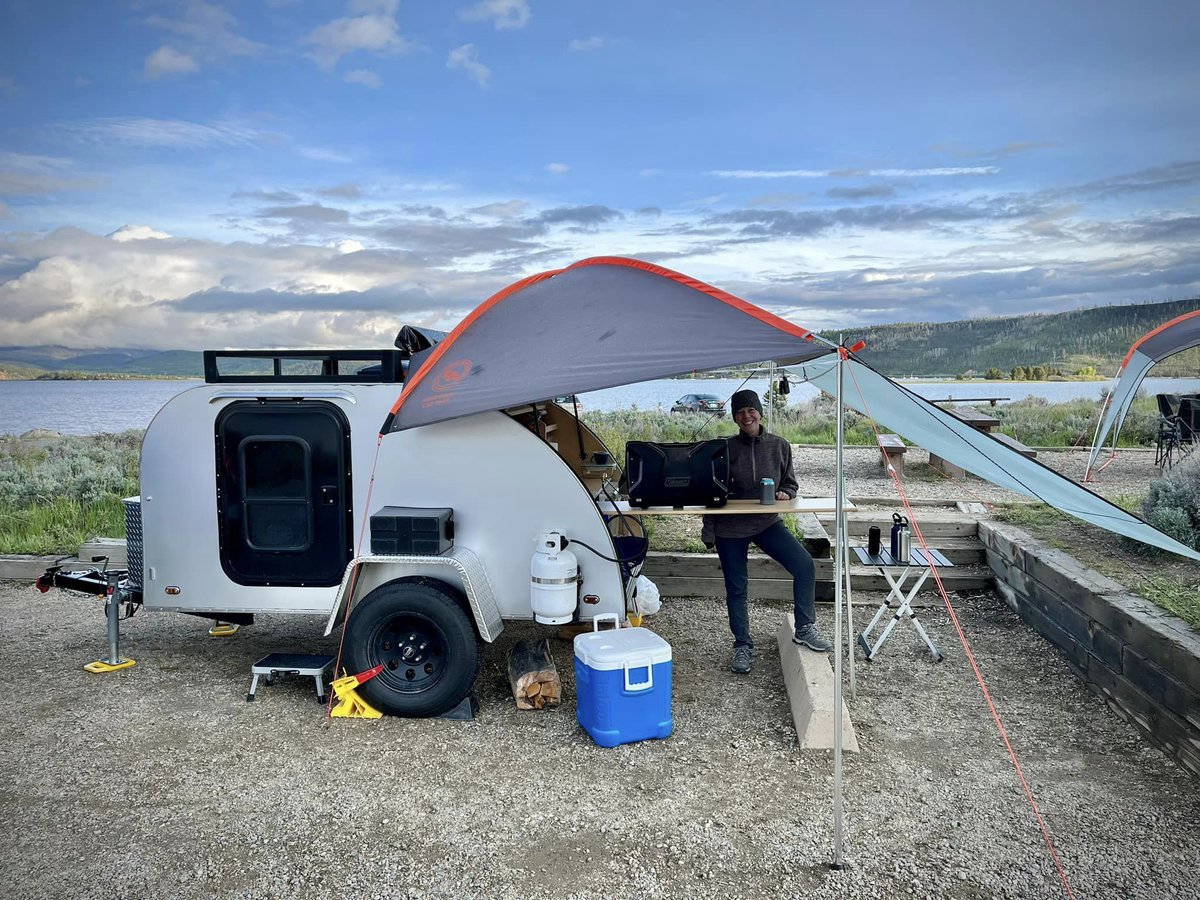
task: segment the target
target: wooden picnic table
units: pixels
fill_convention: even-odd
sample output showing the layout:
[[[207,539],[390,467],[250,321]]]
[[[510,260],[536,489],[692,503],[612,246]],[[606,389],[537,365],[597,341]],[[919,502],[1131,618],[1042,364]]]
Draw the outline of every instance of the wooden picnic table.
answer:
[[[945,410],[960,420],[974,428],[983,432],[988,433],[1000,424],[1000,420],[996,417],[987,414],[972,407],[956,407]]]
[[[978,402],[987,402],[994,407],[1001,401],[1008,401],[1012,398],[1006,397],[960,397],[956,398],[932,399],[928,401],[937,404],[949,403]]]

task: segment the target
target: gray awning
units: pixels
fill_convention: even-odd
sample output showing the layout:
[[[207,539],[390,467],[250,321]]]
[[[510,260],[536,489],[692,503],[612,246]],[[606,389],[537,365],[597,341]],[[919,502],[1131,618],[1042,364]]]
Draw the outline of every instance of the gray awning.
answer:
[[[670,270],[633,259],[606,257],[584,260],[566,268],[525,279],[489,298],[431,351],[402,392],[380,432],[395,431],[566,394],[585,392],[697,371],[769,360],[785,363],[800,362],[832,352],[826,344],[814,342],[810,332],[723,291]]]
[[[1105,414],[1098,428],[1089,457],[1087,469],[1089,474],[1110,433],[1114,450],[1118,435],[1141,382],[1150,368],[1162,359],[1200,345],[1200,309],[1175,318],[1142,336],[1131,347],[1121,365],[1113,388],[1107,400]]]

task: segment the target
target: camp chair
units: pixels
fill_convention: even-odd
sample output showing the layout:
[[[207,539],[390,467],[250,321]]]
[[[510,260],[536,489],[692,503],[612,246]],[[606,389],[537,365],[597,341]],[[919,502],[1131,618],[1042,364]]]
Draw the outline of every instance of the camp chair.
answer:
[[[1193,449],[1200,441],[1200,397],[1184,397],[1180,400],[1178,413],[1180,449],[1181,455],[1185,455]]]
[[[1183,425],[1180,415],[1181,400],[1177,395],[1165,394],[1156,395],[1159,412],[1155,465],[1165,469],[1170,468],[1175,458],[1183,453],[1181,448]]]

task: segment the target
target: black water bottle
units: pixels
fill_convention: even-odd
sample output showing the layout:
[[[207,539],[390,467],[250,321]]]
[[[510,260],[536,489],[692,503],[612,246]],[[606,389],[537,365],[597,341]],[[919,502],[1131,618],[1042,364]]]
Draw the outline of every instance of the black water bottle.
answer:
[[[899,559],[901,552],[901,534],[905,529],[907,525],[907,519],[899,514],[894,512],[893,517],[893,523],[890,535],[890,550],[891,554],[894,559]]]
[[[871,526],[868,531],[868,539],[867,552],[869,556],[874,557],[879,555],[881,547],[881,529],[877,526]]]

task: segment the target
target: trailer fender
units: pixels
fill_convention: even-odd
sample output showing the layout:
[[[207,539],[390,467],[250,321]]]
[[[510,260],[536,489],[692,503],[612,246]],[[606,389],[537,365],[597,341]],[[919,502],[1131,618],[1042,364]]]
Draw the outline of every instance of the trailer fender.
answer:
[[[465,596],[479,635],[486,642],[493,642],[503,630],[503,623],[492,587],[482,563],[470,549],[462,546],[455,546],[445,554],[438,556],[416,555],[375,555],[356,558],[347,566],[327,624],[326,636],[345,620],[347,608],[379,585],[402,578],[426,576],[457,586]]]

